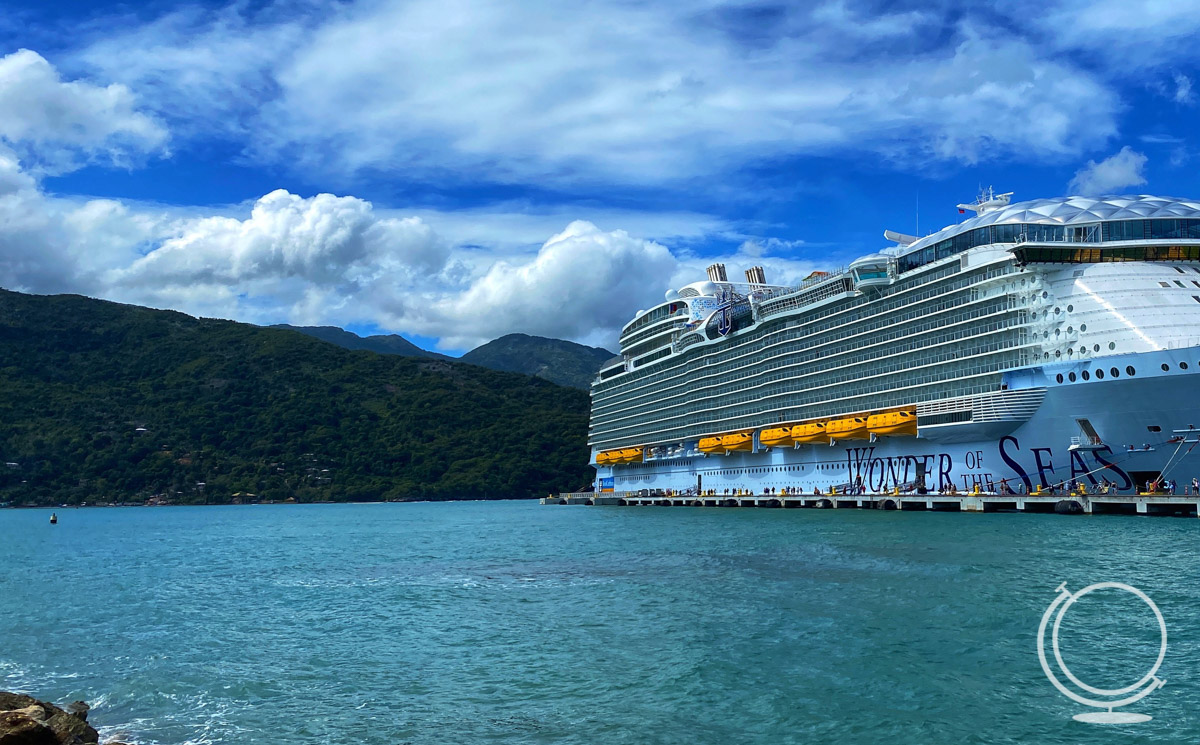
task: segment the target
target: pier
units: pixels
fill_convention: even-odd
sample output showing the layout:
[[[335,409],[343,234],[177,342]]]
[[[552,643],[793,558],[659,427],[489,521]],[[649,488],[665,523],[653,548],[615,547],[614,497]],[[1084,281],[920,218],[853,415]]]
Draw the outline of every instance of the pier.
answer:
[[[716,495],[642,495],[636,492],[621,493],[567,493],[541,498],[540,504],[547,505],[625,506],[648,507],[716,507],[842,509],[875,509],[909,511],[1061,513],[1066,514],[1118,514],[1200,516],[1200,495],[1122,494],[1042,494],[1004,495],[988,493],[960,494],[919,494],[797,495],[764,494]]]

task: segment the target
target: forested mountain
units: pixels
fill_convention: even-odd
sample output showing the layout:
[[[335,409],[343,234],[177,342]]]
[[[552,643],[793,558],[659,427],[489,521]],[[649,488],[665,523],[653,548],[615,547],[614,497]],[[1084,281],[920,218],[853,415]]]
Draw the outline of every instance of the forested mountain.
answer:
[[[588,390],[602,363],[615,355],[611,352],[602,348],[591,347],[567,341],[519,334],[509,334],[475,348],[461,357],[461,361],[493,369],[535,375],[560,384]]]
[[[482,345],[463,355],[459,361],[496,370],[534,375],[562,385],[588,390],[601,364],[615,355],[610,351],[562,340],[518,334],[509,334]],[[362,337],[337,327],[327,326],[293,326],[286,324],[277,324],[270,327],[293,330],[348,349],[373,351],[377,353],[450,360],[454,358],[423,349],[397,334]]]
[[[0,502],[46,503],[143,499],[158,494],[173,501],[222,502],[233,499],[364,500],[528,497],[582,486],[590,479],[586,441],[588,394],[528,376],[498,372],[467,364],[348,350],[289,331],[207,319],[72,296],[33,296],[0,290]]]
[[[436,359],[453,359],[445,355],[425,350],[401,336],[392,334],[361,337],[353,333],[334,326],[294,326],[287,324],[274,324],[270,328],[290,329],[351,350],[365,350],[385,354]]]

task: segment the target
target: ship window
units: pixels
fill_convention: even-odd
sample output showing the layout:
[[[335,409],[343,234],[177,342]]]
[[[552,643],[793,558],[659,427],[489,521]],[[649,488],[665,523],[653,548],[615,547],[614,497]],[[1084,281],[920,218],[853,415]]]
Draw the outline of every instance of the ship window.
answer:
[[[1056,375],[1056,381],[1060,384],[1064,382],[1064,379],[1062,374],[1061,373]]]
[[[1068,378],[1071,382],[1075,382],[1077,378],[1076,377],[1076,373],[1073,372],[1069,373]]]
[[[1081,376],[1084,381],[1086,381],[1090,380],[1090,376],[1089,371],[1085,370],[1081,372]]]
[[[1067,311],[1068,313],[1073,312],[1073,305],[1068,304],[1070,305],[1067,306]]]
[[[1200,296],[1194,295],[1193,294],[1193,299],[1200,303]]]
[[[1180,369],[1185,370],[1189,369],[1188,368],[1188,363],[1186,362],[1180,362],[1179,365]]]
[[[1170,367],[1166,362],[1161,365],[1161,369],[1165,372],[1169,371]]]
[[[1044,299],[1048,298],[1048,291],[1043,291],[1042,296],[1043,300]]]
[[[1081,324],[1080,328],[1080,332],[1086,332],[1087,328],[1086,324]]]
[[[1101,369],[1097,369],[1095,373],[1095,375],[1098,380],[1102,380],[1104,377],[1104,371]]]
[[[1127,375],[1132,376],[1136,376],[1136,369],[1132,366],[1127,366],[1125,370]]]
[[[1056,306],[1054,309],[1054,313],[1057,315],[1060,314],[1061,310],[1060,307]]]
[[[1098,344],[1094,344],[1093,347],[1093,351],[1098,353],[1100,350],[1100,345]]]
[[[1177,286],[1181,288],[1185,288],[1186,287],[1183,282],[1178,280],[1174,280],[1174,282]]]
[[[1110,350],[1115,350],[1115,342],[1109,342],[1108,346]]]
[[[1185,271],[1181,268],[1177,266],[1173,267],[1177,272],[1183,274],[1184,272]]]
[[[1157,425],[1149,425],[1147,428],[1149,432],[1157,433],[1161,431],[1161,427]]]
[[[1162,287],[1166,288],[1170,288],[1170,284],[1168,282],[1160,281],[1158,284]]]
[[[1118,368],[1115,367],[1111,368],[1110,373],[1113,378],[1118,378],[1120,374]]]
[[[1198,287],[1200,287],[1200,281],[1192,280],[1192,283]]]
[[[1066,333],[1070,334],[1074,332],[1074,330],[1073,326],[1068,326],[1066,332]]]
[[[1061,357],[1061,350],[1055,350],[1055,357],[1057,358]]]

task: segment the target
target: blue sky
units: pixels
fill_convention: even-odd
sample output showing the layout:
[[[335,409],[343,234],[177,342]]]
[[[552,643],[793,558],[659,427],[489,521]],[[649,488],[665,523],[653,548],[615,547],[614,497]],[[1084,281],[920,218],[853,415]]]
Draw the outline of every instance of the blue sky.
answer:
[[[668,289],[702,277],[704,264],[723,259],[735,272],[760,262],[774,281],[789,281],[884,247],[883,228],[917,232],[929,233],[959,219],[955,205],[988,184],[1026,199],[1083,192],[1198,195],[1196,127],[1200,16],[1197,3],[1060,0],[988,4],[831,2],[789,5],[731,2],[486,3],[475,0],[125,3],[7,1],[0,23],[0,286],[31,292],[69,292],[258,323],[334,324],[365,332],[394,332],[452,353],[513,330],[613,346],[620,325]]]

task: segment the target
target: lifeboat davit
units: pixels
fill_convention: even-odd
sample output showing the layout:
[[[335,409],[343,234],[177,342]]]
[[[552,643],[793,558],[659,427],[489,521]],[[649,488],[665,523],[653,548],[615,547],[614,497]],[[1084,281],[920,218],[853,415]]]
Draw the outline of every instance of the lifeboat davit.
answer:
[[[867,419],[864,415],[831,420],[826,425],[826,433],[831,440],[838,440],[870,439],[870,434],[867,424]]]
[[[751,451],[753,448],[753,435],[750,433],[743,432],[724,435],[720,438],[722,447],[727,451]]]
[[[915,410],[902,410],[871,415],[867,420],[867,426],[870,433],[879,436],[917,436],[917,418]]]
[[[792,427],[783,427],[781,428],[772,428],[762,430],[759,435],[760,444],[766,447],[791,447],[795,442],[792,437]]]
[[[717,453],[723,454],[725,451],[721,443],[721,437],[708,437],[699,439],[698,448],[701,452],[710,454]]]
[[[791,436],[794,442],[811,444],[820,443],[826,443],[828,439],[825,422],[813,422],[795,425],[791,430]]]

